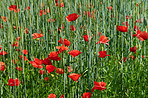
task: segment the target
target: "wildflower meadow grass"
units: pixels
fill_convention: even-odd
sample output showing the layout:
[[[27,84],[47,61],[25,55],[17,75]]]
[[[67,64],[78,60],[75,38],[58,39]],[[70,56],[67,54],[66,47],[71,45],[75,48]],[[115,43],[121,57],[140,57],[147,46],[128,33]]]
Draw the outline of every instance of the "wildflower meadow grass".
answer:
[[[0,97],[3,98],[148,98],[148,0],[0,0]]]

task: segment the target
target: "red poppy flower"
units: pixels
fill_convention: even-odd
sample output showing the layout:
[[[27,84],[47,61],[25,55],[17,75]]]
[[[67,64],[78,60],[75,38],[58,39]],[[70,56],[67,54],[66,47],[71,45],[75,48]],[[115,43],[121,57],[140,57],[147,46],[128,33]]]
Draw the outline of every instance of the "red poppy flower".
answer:
[[[8,81],[8,84],[6,85],[13,86],[19,86],[20,84],[19,78],[18,80],[17,78],[15,79],[10,78]]]
[[[110,55],[106,55],[107,53],[107,51],[99,51],[99,57],[103,58],[107,56],[111,56]]]
[[[128,22],[124,22],[121,24],[128,26]],[[130,25],[129,24],[129,26],[130,26]]]
[[[70,25],[70,30],[75,31],[76,31],[76,27],[74,25]]]
[[[56,95],[54,94],[50,94],[49,93],[48,98],[56,98]]]
[[[60,98],[64,98],[64,97],[63,93],[60,97]]]
[[[38,63],[37,65],[34,61],[31,61],[28,63],[32,64],[33,67],[37,68],[38,67]]]
[[[60,59],[62,58],[58,57],[58,53],[54,51],[52,52],[50,52],[50,54],[48,56],[49,59],[57,61],[62,60]]]
[[[140,30],[137,30],[137,34],[133,34],[133,37],[137,37],[141,32]]]
[[[44,10],[40,10],[40,15],[41,17],[43,13],[43,15],[47,14],[47,10],[46,8],[44,12]]]
[[[87,41],[89,40],[88,37],[87,33],[86,35],[83,36],[84,40]],[[91,39],[93,38],[89,36],[90,40]]]
[[[5,66],[1,65],[0,66],[0,71],[5,71]]]
[[[67,66],[68,70],[68,72],[72,72],[74,70],[70,68],[72,67],[71,66]]]
[[[27,61],[28,59],[27,60],[26,56],[22,56],[20,55],[18,56],[22,59],[21,60]]]
[[[63,74],[63,69],[61,68],[57,68],[56,71],[56,73]]]
[[[20,41],[20,37],[18,37],[15,39]]]
[[[65,39],[59,38],[61,39],[57,41],[61,44],[64,44],[66,46],[70,46],[71,42],[67,39]]]
[[[88,41],[88,35],[87,34],[83,36],[83,37],[85,41]]]
[[[68,14],[70,15],[66,16],[66,20],[69,22],[74,21],[80,16],[75,13],[72,14]]]
[[[123,62],[125,62],[128,58],[123,57]],[[121,59],[121,61],[122,61],[122,60]]]
[[[31,39],[35,39],[38,38],[43,37],[43,34],[39,33],[40,34],[36,33],[34,33],[32,34],[33,38]]]
[[[137,38],[142,41],[147,40],[148,38],[148,33],[145,32],[147,31],[143,31],[143,32],[137,35]]]
[[[69,48],[64,46],[64,45],[60,46],[56,46],[57,50],[58,49],[60,50],[56,52],[59,54],[64,51],[69,49]]]
[[[2,23],[1,25],[0,23],[0,29],[4,28],[3,27]]]
[[[29,7],[28,5],[27,10],[30,10],[30,6]],[[26,8],[25,9],[26,11]]]
[[[82,53],[83,52],[81,52],[77,50],[70,50],[72,51],[68,52],[74,59],[75,57],[76,56],[77,56]]]
[[[24,33],[27,34],[29,33],[29,29],[28,28],[24,28]]]
[[[146,57],[144,56],[143,54],[142,59]]]
[[[17,41],[13,41],[12,47],[13,46],[14,47],[18,47],[19,46]]]
[[[4,55],[9,54],[7,52],[3,51],[2,52],[1,50],[0,55]]]
[[[17,13],[17,7],[16,5],[11,5],[8,9],[11,11],[13,11]],[[18,9],[18,10],[20,13],[20,9]]]
[[[57,68],[55,66],[51,65],[46,65],[46,70],[47,68],[48,73],[52,72]]]
[[[136,54],[137,47],[131,47],[130,50],[130,52],[135,52]]]
[[[3,47],[0,47],[0,51],[2,48]]]
[[[83,94],[82,98],[91,98],[91,93],[90,92],[87,92],[83,93]]]
[[[44,80],[47,81],[50,79],[47,77],[45,77]]]
[[[106,8],[109,10],[107,11],[111,10],[112,13],[113,11],[112,6],[110,6]]]
[[[135,57],[134,56],[130,56],[130,59],[131,57],[134,61],[135,59]]]
[[[108,45],[110,44],[106,43],[110,41],[106,39],[108,39],[109,38],[103,35],[101,36],[100,37],[100,38],[98,42],[96,44],[102,43]]]
[[[22,53],[26,55],[27,53],[28,55],[28,51],[25,49],[21,51]]]
[[[76,80],[78,80],[81,75],[82,74],[71,73],[68,77],[72,79],[74,81],[79,82]]]
[[[90,91],[94,92],[95,89],[100,90],[102,90],[100,91],[107,89],[105,88],[106,84],[105,82],[98,82],[94,81],[94,85],[95,84],[92,90]]]
[[[1,16],[1,19],[5,22],[7,22],[7,18],[3,16]]]
[[[16,49],[16,51],[20,51],[20,49]]]
[[[0,70],[3,71],[5,70],[5,63],[4,62],[0,62]]]
[[[42,64],[42,60],[40,60],[37,58],[35,58],[34,61],[30,61],[29,63],[33,65],[32,66],[36,68],[39,67],[41,67],[38,69],[42,68],[42,66],[38,66]]]
[[[22,67],[18,67],[20,68],[16,67],[16,70],[21,71],[22,71]]]
[[[17,6],[16,5],[12,5],[8,8],[11,12],[12,11],[15,9],[17,9]]]
[[[40,75],[41,74],[45,74],[45,70],[39,70]]]
[[[64,3],[62,1],[59,5],[59,7],[64,7]]]
[[[128,31],[128,27],[124,26],[117,26],[117,30],[121,32],[127,32]]]
[[[55,22],[55,19],[48,19],[48,22],[52,23],[50,22]]]
[[[135,25],[134,27],[134,31],[139,30],[139,27]]]
[[[52,64],[49,58],[45,58],[44,61],[42,58],[41,60],[44,65],[52,65]]]
[[[91,12],[87,11],[85,11],[85,16],[91,17],[90,16]]]

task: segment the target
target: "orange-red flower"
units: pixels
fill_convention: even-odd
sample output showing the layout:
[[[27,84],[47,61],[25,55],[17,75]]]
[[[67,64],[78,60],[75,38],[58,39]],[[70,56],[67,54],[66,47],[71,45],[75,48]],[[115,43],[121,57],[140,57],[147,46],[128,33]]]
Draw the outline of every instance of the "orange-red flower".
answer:
[[[1,19],[5,22],[7,22],[7,18],[3,16],[1,16]]]
[[[14,47],[18,47],[19,46],[17,41],[13,41],[12,47],[13,46]]]
[[[17,13],[17,7],[16,5],[11,5],[8,9],[11,11],[15,10],[13,11]],[[18,9],[19,13],[20,11],[20,9]]]
[[[83,93],[83,94],[82,98],[91,98],[91,93],[90,92],[87,92]]]
[[[28,55],[28,51],[25,49],[21,51],[22,53],[26,55],[27,53]]]
[[[110,55],[106,55],[107,53],[107,51],[99,51],[99,57],[103,58],[107,56],[111,56]]]
[[[45,74],[46,73],[45,70],[39,70],[40,75],[41,74]]]
[[[3,51],[2,52],[1,50],[0,55],[4,55],[9,54],[7,52]]]
[[[66,46],[70,46],[71,42],[67,39],[65,39],[59,38],[61,39],[57,41],[61,44],[64,44]]]
[[[113,11],[112,6],[110,6],[106,8],[109,10],[107,11],[111,10],[112,13]]]
[[[135,52],[136,54],[137,47],[131,47],[130,50],[130,52]]]
[[[40,15],[41,17],[43,13],[43,15],[47,14],[47,10],[46,8],[44,12],[44,10],[40,10]]]
[[[2,48],[3,47],[0,47],[0,51]]]
[[[131,57],[134,61],[135,59],[135,57],[134,56],[130,56],[130,59]]]
[[[68,52],[74,59],[75,57],[76,56],[77,56],[82,53],[83,52],[81,52],[78,50],[70,50],[72,51]]]
[[[60,98],[64,98],[64,97],[63,93],[60,97]]]
[[[139,30],[139,27],[135,25],[134,27],[134,31]]]
[[[10,78],[8,81],[8,84],[6,85],[13,86],[19,86],[20,84],[19,78],[18,80],[17,78],[15,79]]]
[[[19,56],[21,59],[22,60],[27,61],[28,59],[27,60],[26,56],[19,55]]]
[[[64,46],[64,45],[60,46],[56,46],[57,50],[58,49],[60,50],[56,52],[59,54],[64,51],[69,49],[69,48]]]
[[[20,41],[20,37],[18,37],[15,39]]]
[[[141,32],[140,30],[137,30],[137,34],[133,34],[133,37],[137,37]]]
[[[100,91],[107,89],[105,88],[106,84],[105,82],[98,82],[94,81],[94,85],[95,84],[92,90],[90,91],[94,92],[95,89],[100,90],[102,90]]]
[[[56,98],[56,95],[54,94],[50,94],[49,93],[48,98]]]
[[[83,36],[83,37],[85,41],[88,41],[88,35],[87,34]]]
[[[68,70],[68,72],[73,72],[73,68],[72,70],[71,66],[67,66]]]
[[[37,67],[41,67],[42,62],[43,61],[38,59],[38,58],[35,58],[34,61],[31,61],[28,63],[32,64],[33,67],[37,68]],[[39,66],[39,65],[40,65],[41,66]]]
[[[49,23],[54,22],[55,22],[55,19],[51,19],[53,18],[49,19],[48,18],[48,22],[51,22]]]
[[[3,27],[2,23],[1,25],[0,23],[0,29],[4,28]]]
[[[121,32],[127,32],[128,31],[128,27],[124,26],[117,26],[117,30]]]
[[[0,70],[3,71],[5,70],[5,63],[4,62],[0,62]]]
[[[76,27],[74,25],[70,25],[70,30],[75,31],[76,31]]]
[[[110,41],[106,39],[108,39],[109,38],[104,35],[103,35],[101,36],[100,37],[100,38],[98,42],[96,44],[102,43],[108,45],[110,44],[106,43]]]
[[[43,37],[43,34],[39,33],[40,34],[36,33],[34,33],[32,34],[33,38],[31,39],[35,39],[38,38]]]
[[[47,77],[45,77],[44,80],[47,81],[50,79]]]
[[[56,71],[56,73],[63,74],[63,69],[61,68],[57,68]]]
[[[45,58],[44,61],[42,58],[41,60],[44,65],[52,65],[52,63],[49,58]]]
[[[81,75],[82,74],[72,73],[68,76],[70,78],[74,81],[79,82],[76,80],[78,80]]]
[[[20,68],[16,67],[16,70],[21,71],[22,71],[22,67],[18,67]]]
[[[70,15],[66,16],[66,20],[69,22],[74,21],[80,16],[75,13],[72,14],[68,14]]]
[[[62,58],[58,57],[58,53],[54,51],[52,52],[50,52],[50,54],[48,56],[49,59],[57,61],[62,60],[60,59]]]
[[[148,39],[148,33],[145,32],[147,31],[143,31],[143,32],[138,34],[137,37],[139,40],[143,41]],[[140,30],[140,32],[141,32],[141,31]]]
[[[46,65],[46,70],[47,68],[48,73],[52,72],[57,68],[55,66],[51,65]]]

